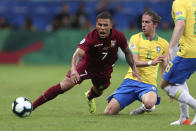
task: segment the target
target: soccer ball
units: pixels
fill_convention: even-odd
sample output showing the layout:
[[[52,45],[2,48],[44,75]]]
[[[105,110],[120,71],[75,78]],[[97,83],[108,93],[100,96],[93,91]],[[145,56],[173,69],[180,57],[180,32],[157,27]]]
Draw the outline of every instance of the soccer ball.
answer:
[[[24,97],[19,97],[17,98],[16,99],[12,104],[12,109],[13,113],[20,117],[26,117],[30,115],[32,110],[32,104],[30,100],[28,98]]]

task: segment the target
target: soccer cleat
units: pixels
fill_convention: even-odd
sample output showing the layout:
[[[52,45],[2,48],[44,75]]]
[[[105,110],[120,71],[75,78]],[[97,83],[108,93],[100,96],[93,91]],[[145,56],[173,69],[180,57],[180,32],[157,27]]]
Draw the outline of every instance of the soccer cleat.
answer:
[[[88,105],[88,109],[91,114],[95,114],[96,112],[96,104],[94,99],[90,100],[88,98],[88,93],[90,91],[88,91],[86,92],[85,93],[85,97],[86,97],[88,101],[87,100]]]
[[[188,117],[187,119],[183,121],[179,120],[178,120],[174,122],[170,123],[170,125],[191,125],[191,121]]]
[[[132,112],[130,112],[130,115],[135,115],[144,114],[144,112],[145,112],[143,107],[139,107],[139,108],[135,110]]]

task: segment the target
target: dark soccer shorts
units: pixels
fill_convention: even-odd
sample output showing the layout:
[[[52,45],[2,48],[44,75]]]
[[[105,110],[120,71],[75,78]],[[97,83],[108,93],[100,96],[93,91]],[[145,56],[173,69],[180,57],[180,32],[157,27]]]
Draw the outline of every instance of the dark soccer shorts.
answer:
[[[95,87],[100,88],[106,89],[110,85],[110,81],[112,70],[113,72],[112,68],[108,70],[104,71],[97,71],[96,68],[89,68],[86,63],[82,61],[83,62],[78,63],[77,67],[76,68],[76,69],[78,72],[80,76],[80,81],[76,84],[80,84],[83,80],[90,79],[91,79],[92,82]],[[67,77],[69,77],[70,79],[71,71],[69,71],[67,75]]]

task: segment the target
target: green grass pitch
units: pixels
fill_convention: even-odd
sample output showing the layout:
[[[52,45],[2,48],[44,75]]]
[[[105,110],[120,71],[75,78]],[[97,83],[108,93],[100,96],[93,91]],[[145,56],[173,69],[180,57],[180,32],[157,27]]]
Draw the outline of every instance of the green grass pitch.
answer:
[[[0,65],[0,130],[3,131],[144,131],[186,131],[196,131],[196,126],[170,126],[169,123],[179,119],[179,107],[177,102],[169,103],[169,97],[159,87],[159,94],[161,97],[161,104],[157,106],[155,111],[151,113],[146,113],[143,115],[129,117],[129,112],[135,109],[142,104],[139,102],[135,102],[121,111],[119,115],[109,116],[104,116],[103,113],[107,103],[106,98],[112,93],[113,93],[123,80],[125,73],[127,72],[128,66],[124,66],[116,65],[113,72],[110,87],[106,90],[102,96],[96,99],[97,109],[96,115],[89,114],[87,106],[87,102],[84,96],[84,92],[90,89],[91,83],[89,80],[85,81],[80,85],[78,85],[71,90],[51,101],[39,107],[27,118],[20,118],[14,115],[11,110],[11,105],[14,99],[20,96],[24,96],[33,101],[51,86],[60,82],[65,76],[70,66],[56,65],[51,66],[23,65]],[[196,99],[196,73],[187,81],[191,93]],[[190,109],[190,115],[192,120],[194,113],[192,109]]]

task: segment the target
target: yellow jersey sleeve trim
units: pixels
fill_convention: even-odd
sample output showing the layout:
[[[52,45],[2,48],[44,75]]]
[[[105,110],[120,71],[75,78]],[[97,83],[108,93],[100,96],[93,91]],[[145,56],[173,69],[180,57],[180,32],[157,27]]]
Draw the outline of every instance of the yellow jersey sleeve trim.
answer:
[[[178,17],[177,16],[176,21],[178,20],[182,20],[180,19],[186,20],[186,18],[181,16],[182,17]]]

